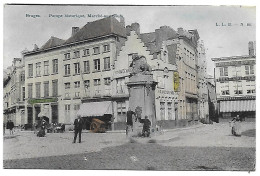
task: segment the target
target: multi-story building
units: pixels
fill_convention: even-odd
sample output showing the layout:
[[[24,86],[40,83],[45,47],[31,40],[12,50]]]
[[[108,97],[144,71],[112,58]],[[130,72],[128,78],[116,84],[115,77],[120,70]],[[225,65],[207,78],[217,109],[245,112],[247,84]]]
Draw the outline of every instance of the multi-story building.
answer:
[[[197,49],[198,47],[198,114],[200,119],[205,119],[206,122],[209,122],[209,100],[208,90],[207,71],[207,65],[205,49],[203,41],[199,42]]]
[[[126,111],[129,105],[129,95],[127,87],[125,83],[127,83],[129,79],[130,70],[129,68],[132,62],[134,55],[141,55],[146,58],[146,62],[150,65],[152,69],[153,79],[158,83],[156,87],[155,96],[155,106],[156,112],[155,116],[158,125],[168,128],[172,128],[175,126],[175,122],[177,114],[177,103],[178,103],[176,90],[174,92],[174,74],[177,68],[176,69],[175,57],[173,48],[169,45],[164,45],[163,42],[157,43],[165,34],[163,31],[168,29],[163,27],[159,29],[154,33],[140,34],[140,28],[138,23],[134,23],[126,27],[127,35],[127,39],[119,54],[118,58],[115,62],[115,68],[113,78],[113,87],[115,87],[113,94],[117,98],[115,106],[117,111],[114,115],[115,117],[115,121],[119,122],[125,126],[126,116]],[[148,41],[152,35],[155,39],[154,44]],[[121,104],[123,104],[124,109],[121,108]],[[155,46],[154,49],[151,45]]]
[[[125,29],[123,25],[123,21],[119,22],[113,17],[110,17],[88,23],[80,29],[77,27],[72,27],[72,36],[66,40],[62,40],[52,36],[41,48],[25,53],[24,54],[25,63],[26,89],[26,101],[25,105],[26,123],[33,123],[39,119],[39,115],[48,117],[50,122],[56,122],[68,124],[73,122],[82,102],[105,101],[111,97],[111,83],[112,69],[118,53],[122,45],[126,38]],[[99,111],[98,108],[91,111]]]
[[[255,49],[255,42],[249,42],[249,55],[240,56],[236,56],[216,58],[211,58],[215,63],[216,68],[215,69],[216,92],[217,96],[219,116],[224,118],[233,117],[239,114],[240,115],[246,117],[255,117],[256,104],[255,103],[256,94],[255,75],[255,66],[256,62]]]
[[[7,71],[7,76],[4,80],[3,95],[3,102],[4,108],[3,106],[4,114],[4,118],[3,120],[5,124],[8,120],[12,120],[16,126],[24,124],[24,111],[25,105],[24,107],[25,93],[25,88],[24,84],[25,80],[24,66],[23,59],[21,58],[14,58],[13,61],[12,66],[9,67]]]
[[[177,37],[171,40],[176,46],[176,57],[177,69],[179,73],[180,85],[180,89],[178,97],[179,102],[178,102],[179,122],[184,125],[188,123],[192,123],[199,120],[198,111],[198,57],[197,44],[199,39],[199,35],[197,30],[190,30],[186,31],[182,28],[178,28]]]
[[[120,23],[115,17],[110,17],[88,23],[82,28],[72,27],[72,35],[67,41],[52,36],[40,49],[36,45],[33,51],[28,51],[23,53],[24,60],[25,80],[24,88],[25,92],[25,115],[23,119],[23,123],[33,123],[40,119],[40,116],[45,116],[49,118],[49,122],[55,122],[71,124],[80,108],[91,107],[95,104],[95,107],[88,110],[83,110],[86,115],[100,114],[101,111],[112,116],[112,128],[117,129],[125,127],[126,112],[128,108],[129,93],[126,84],[129,74],[129,67],[132,58],[135,54],[144,55],[148,63],[152,68],[153,77],[158,83],[156,91],[156,117],[159,124],[165,127],[172,127],[176,125],[184,125],[189,121],[193,121],[198,119],[197,105],[198,101],[198,73],[197,66],[198,59],[197,44],[199,37],[198,32],[194,30],[185,31],[180,27],[177,32],[167,26],[163,26],[150,33],[140,33],[140,27],[138,23],[134,23],[130,26],[125,27],[123,18],[120,18]]]

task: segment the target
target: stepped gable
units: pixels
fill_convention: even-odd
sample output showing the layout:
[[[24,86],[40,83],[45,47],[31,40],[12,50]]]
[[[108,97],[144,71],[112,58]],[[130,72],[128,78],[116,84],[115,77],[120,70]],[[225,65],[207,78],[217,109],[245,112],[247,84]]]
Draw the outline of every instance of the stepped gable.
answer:
[[[111,16],[111,17],[104,18],[96,21],[90,22],[88,23],[72,36],[68,39],[66,41],[64,44],[75,43],[73,42],[78,42],[94,38],[108,35],[110,34],[114,34],[122,37],[126,37],[126,31],[124,27],[116,18]]]
[[[51,48],[64,44],[65,40],[60,39],[56,37],[53,37],[53,36],[39,49],[42,50],[43,50]]]

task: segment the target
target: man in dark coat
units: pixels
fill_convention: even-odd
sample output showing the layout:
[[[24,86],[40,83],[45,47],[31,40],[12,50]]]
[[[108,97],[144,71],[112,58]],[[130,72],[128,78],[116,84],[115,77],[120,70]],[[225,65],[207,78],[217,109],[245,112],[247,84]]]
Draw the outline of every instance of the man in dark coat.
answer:
[[[131,111],[130,106],[129,108],[126,115],[127,115],[127,123],[126,132],[126,136],[128,134],[129,130],[133,131],[133,119],[132,115],[135,115],[135,112]]]
[[[78,133],[79,135],[79,143],[81,143],[81,134],[83,126],[83,121],[80,115],[77,115],[77,119],[75,119],[74,124],[74,139],[73,143],[75,143],[77,138]]]
[[[9,124],[10,134],[13,134],[14,123],[10,120]]]
[[[142,133],[144,134],[141,134],[145,137],[149,137],[150,135],[150,129],[151,123],[149,119],[148,120],[148,116],[145,116],[145,119],[141,119],[140,122],[141,123],[143,123],[143,129]]]

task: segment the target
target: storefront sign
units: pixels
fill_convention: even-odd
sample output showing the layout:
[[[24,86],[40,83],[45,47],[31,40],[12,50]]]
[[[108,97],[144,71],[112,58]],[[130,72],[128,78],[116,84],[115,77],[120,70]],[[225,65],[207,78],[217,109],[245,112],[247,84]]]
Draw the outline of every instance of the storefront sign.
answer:
[[[223,81],[230,81],[245,80],[249,80],[254,81],[255,80],[255,76],[249,76],[245,77],[231,77],[233,78],[223,77],[215,80],[218,82]]]
[[[45,99],[32,99],[28,100],[28,102],[29,104],[42,103],[56,102],[59,100],[56,98],[47,98]]]
[[[255,65],[256,61],[255,63],[255,60],[248,60],[244,61],[236,61],[224,62],[216,63],[216,67],[230,66],[234,66],[249,65]]]
[[[119,74],[128,73],[130,72],[130,69],[123,69],[115,71],[115,74]]]
[[[174,95],[174,91],[162,90],[158,90],[158,93],[165,94],[169,94]]]

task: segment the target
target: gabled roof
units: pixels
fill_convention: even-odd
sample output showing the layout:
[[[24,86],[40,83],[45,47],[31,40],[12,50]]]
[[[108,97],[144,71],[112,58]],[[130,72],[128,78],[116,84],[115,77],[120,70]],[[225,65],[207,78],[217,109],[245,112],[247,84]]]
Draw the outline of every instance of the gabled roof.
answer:
[[[98,37],[105,36],[111,34],[115,34],[124,37],[126,37],[126,31],[124,27],[116,18],[111,16],[111,17],[104,18],[99,20],[87,23],[84,27],[83,27],[76,33],[67,40],[66,40],[65,44],[67,44],[82,41]]]
[[[65,40],[60,39],[56,37],[53,37],[53,36],[39,49],[42,50],[43,50],[54,47],[64,44]]]
[[[160,51],[162,46],[163,41],[164,41],[178,37],[177,36],[177,34],[175,30],[174,31],[171,27],[165,26],[160,27],[160,28],[155,30],[155,32],[147,33],[140,34],[140,39],[141,37],[142,42],[144,42],[145,46],[149,49],[151,54],[153,54]]]

